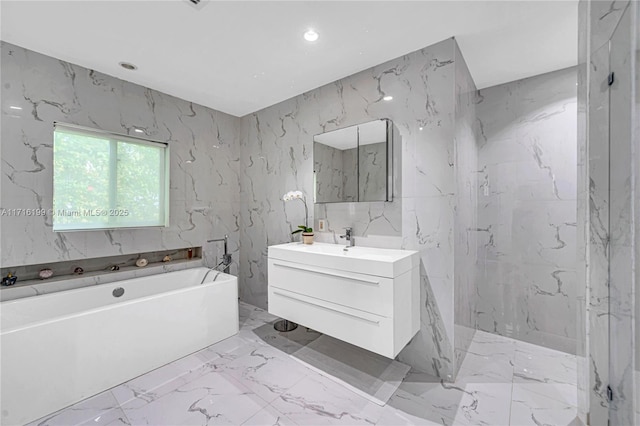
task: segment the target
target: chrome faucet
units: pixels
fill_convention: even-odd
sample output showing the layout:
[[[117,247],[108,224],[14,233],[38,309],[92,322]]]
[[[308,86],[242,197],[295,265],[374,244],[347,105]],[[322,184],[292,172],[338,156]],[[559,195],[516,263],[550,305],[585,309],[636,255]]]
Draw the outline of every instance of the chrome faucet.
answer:
[[[351,227],[347,227],[343,229],[345,229],[345,233],[344,235],[340,235],[340,238],[345,238],[348,242],[349,240],[349,247],[351,247],[355,246],[355,239],[353,235],[352,234],[353,231]]]
[[[222,238],[215,239],[209,240],[207,240],[207,243],[218,242],[224,242],[224,253],[222,262],[217,266],[216,267],[216,268],[222,264],[226,267],[222,270],[228,274],[230,271],[230,265],[232,261],[232,258],[230,253],[228,253],[228,235],[226,235]]]

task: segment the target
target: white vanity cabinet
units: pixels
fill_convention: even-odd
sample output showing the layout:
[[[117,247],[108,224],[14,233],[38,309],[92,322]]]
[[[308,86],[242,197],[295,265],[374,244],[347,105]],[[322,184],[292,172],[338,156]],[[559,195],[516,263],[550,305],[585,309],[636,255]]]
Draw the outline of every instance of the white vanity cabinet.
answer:
[[[394,358],[417,332],[420,326],[419,256],[417,251],[381,249],[362,247],[351,247],[346,250],[340,245],[317,243],[306,245],[299,243],[291,243],[268,247],[268,304],[270,313],[387,357]]]

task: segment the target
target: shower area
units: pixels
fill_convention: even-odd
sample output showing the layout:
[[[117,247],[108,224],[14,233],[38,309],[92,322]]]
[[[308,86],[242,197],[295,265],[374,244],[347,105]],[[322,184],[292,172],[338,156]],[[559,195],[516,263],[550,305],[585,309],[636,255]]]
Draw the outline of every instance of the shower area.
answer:
[[[480,90],[475,104],[477,153],[477,252],[475,293],[472,298],[475,330],[505,337],[516,347],[513,358],[512,405],[527,393],[538,398],[545,409],[521,407],[542,424],[552,410],[575,413],[579,424],[603,425],[640,425],[640,281],[636,272],[640,264],[640,193],[640,62],[640,4],[632,1],[579,1],[579,59],[577,66]]]
[[[531,424],[532,417],[540,424],[569,424],[578,416],[577,373],[578,292],[577,263],[577,67],[570,67],[525,79],[479,90],[476,106],[478,175],[477,206],[477,249],[475,303],[476,335],[468,353],[482,353],[491,359],[491,378],[498,374],[511,379],[511,424]],[[494,342],[490,352],[479,344],[481,338]],[[462,365],[462,378],[468,370],[464,368],[474,356],[467,354]],[[493,377],[489,383],[501,383]]]

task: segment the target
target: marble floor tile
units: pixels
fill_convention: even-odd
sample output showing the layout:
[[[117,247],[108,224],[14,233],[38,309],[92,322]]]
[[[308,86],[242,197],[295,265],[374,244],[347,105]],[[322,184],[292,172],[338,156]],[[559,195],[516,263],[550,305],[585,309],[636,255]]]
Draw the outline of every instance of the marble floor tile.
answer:
[[[566,384],[577,386],[577,363],[575,355],[573,355],[523,342],[517,342],[516,349],[516,354],[514,362],[514,381],[519,383],[526,382],[555,383]]]
[[[383,426],[438,426],[443,424],[413,415],[390,406],[386,405],[381,416],[376,423],[376,425]]]
[[[130,424],[123,412],[122,416],[106,424],[105,426],[130,426]],[[80,426],[89,426],[93,424],[95,424],[95,422],[91,421],[93,422],[88,422]]]
[[[267,345],[264,345],[226,365],[225,372],[233,377],[245,386],[270,403],[279,396],[292,387],[312,372],[280,351]]]
[[[210,425],[214,424],[233,425],[240,425],[252,417],[266,406],[267,402],[226,374],[217,372],[210,372],[189,383],[184,385],[169,393],[142,406],[132,403],[126,404],[122,407],[131,425]]]
[[[435,381],[422,374],[411,373],[388,404],[393,407],[418,418],[442,424],[483,425],[508,424],[511,398],[511,383],[492,383],[457,380],[453,383],[448,383]]]
[[[271,323],[275,318],[263,310],[241,302],[241,329],[238,334],[65,409],[45,417],[29,425],[108,425],[112,426],[141,425],[167,426],[196,424],[273,425],[373,424],[378,425],[568,425],[577,417],[576,356],[480,331],[475,333],[454,383],[447,383],[424,373],[410,371],[385,406],[380,406],[336,382],[306,367],[290,356],[291,350],[308,345],[320,337],[319,333],[302,329],[296,334],[273,332]]]
[[[517,340],[504,336],[492,333],[487,332],[482,330],[476,330],[476,331],[472,340],[472,343],[492,343],[495,345],[503,344],[509,346],[515,347],[518,342]]]
[[[513,381],[514,367],[513,357],[503,353],[497,353],[484,355],[473,352],[467,352],[464,358],[457,375],[457,380],[472,381],[484,383],[510,383]]]
[[[266,345],[252,331],[246,330],[240,330],[238,334],[232,336],[206,348],[192,355],[193,356],[208,360],[212,360],[219,358],[216,362],[221,362],[226,361],[231,362],[249,353],[254,349]]]
[[[575,420],[578,414],[577,408],[566,404],[561,401],[546,397],[528,390],[519,384],[515,383],[513,387],[510,421],[511,425],[525,426],[530,425],[545,425],[564,426],[572,424]]]
[[[253,329],[276,320],[279,318],[260,308],[243,302],[239,302],[239,311],[240,329],[245,330]]]
[[[106,424],[105,426],[130,426],[130,424],[128,420],[124,414],[125,413],[120,417]],[[83,426],[89,426],[96,423],[92,422],[87,422],[87,423],[80,425]]]
[[[505,358],[512,361],[515,359],[516,345],[512,342],[496,341],[498,342],[475,340],[475,337],[470,344],[466,351],[472,353],[485,356],[500,355]]]
[[[557,383],[551,383],[527,382],[519,380],[513,385],[517,384],[519,388],[530,392],[535,393],[560,402],[564,404],[576,407],[578,406],[578,400],[577,402],[578,394],[576,385]]]
[[[266,323],[251,330],[255,337],[259,338],[262,342],[279,350],[287,354],[293,354],[322,336],[322,334],[311,329],[301,326],[290,332],[283,333],[275,330],[272,323]]]
[[[480,367],[472,369],[461,368],[458,372],[455,383],[463,382],[468,383],[479,383],[496,384],[500,383],[509,384],[513,382],[513,366],[510,370],[500,369],[493,370],[488,366],[486,367]]]
[[[185,357],[135,378],[127,382],[112,389],[112,392],[120,406],[135,400],[138,404],[143,405],[165,394],[174,390],[184,384],[188,383],[187,377],[194,371],[200,368],[204,362],[199,363],[189,357]]]
[[[388,403],[392,407],[419,418],[446,425],[452,424],[458,410],[466,396],[464,389],[450,383],[445,383],[430,375],[423,373],[411,372],[405,379]]]
[[[296,424],[292,420],[288,418],[273,407],[269,405],[261,410],[244,423],[243,422],[243,426],[295,426]]]
[[[394,393],[386,407],[390,407],[413,418],[426,422],[431,422],[443,425],[453,425],[455,415],[460,401],[452,395],[450,400],[444,399],[435,400],[433,404],[428,400],[423,397],[399,389]]]
[[[100,426],[109,424],[116,421],[121,418],[126,418],[117,401],[111,391],[106,391],[95,396],[84,400],[74,405],[44,417],[28,424],[28,426],[61,426],[91,424]]]
[[[374,425],[383,413],[383,408],[352,392],[332,381],[318,374],[313,373],[302,380],[270,404],[297,424],[304,425]]]
[[[509,420],[511,404],[512,388],[512,383],[460,383],[456,382],[456,386],[464,389],[464,396],[459,405],[454,420],[454,424],[459,425],[505,425],[509,424]]]
[[[569,353],[557,350],[523,341],[513,339],[516,351],[532,354],[540,354],[549,356],[566,357],[570,358],[576,356]]]
[[[213,345],[168,364],[129,381],[112,389],[113,394],[120,405],[129,404],[129,407],[136,406],[142,406],[165,395],[205,374],[214,371],[223,371],[225,365],[247,354],[252,350],[263,345],[247,336],[235,335]]]

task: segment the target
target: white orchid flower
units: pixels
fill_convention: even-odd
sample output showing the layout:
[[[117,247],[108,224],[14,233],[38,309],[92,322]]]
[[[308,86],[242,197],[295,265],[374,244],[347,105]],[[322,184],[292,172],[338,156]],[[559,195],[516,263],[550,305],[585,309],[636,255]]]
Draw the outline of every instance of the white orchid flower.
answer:
[[[306,204],[306,200],[302,191],[297,190],[295,191],[290,191],[283,195],[283,201],[286,201],[285,202],[298,199],[302,201],[305,207],[305,227],[308,227],[308,209]]]
[[[285,194],[284,193],[283,200],[285,201],[289,201],[297,199],[304,199],[304,194],[300,191],[290,191]]]

